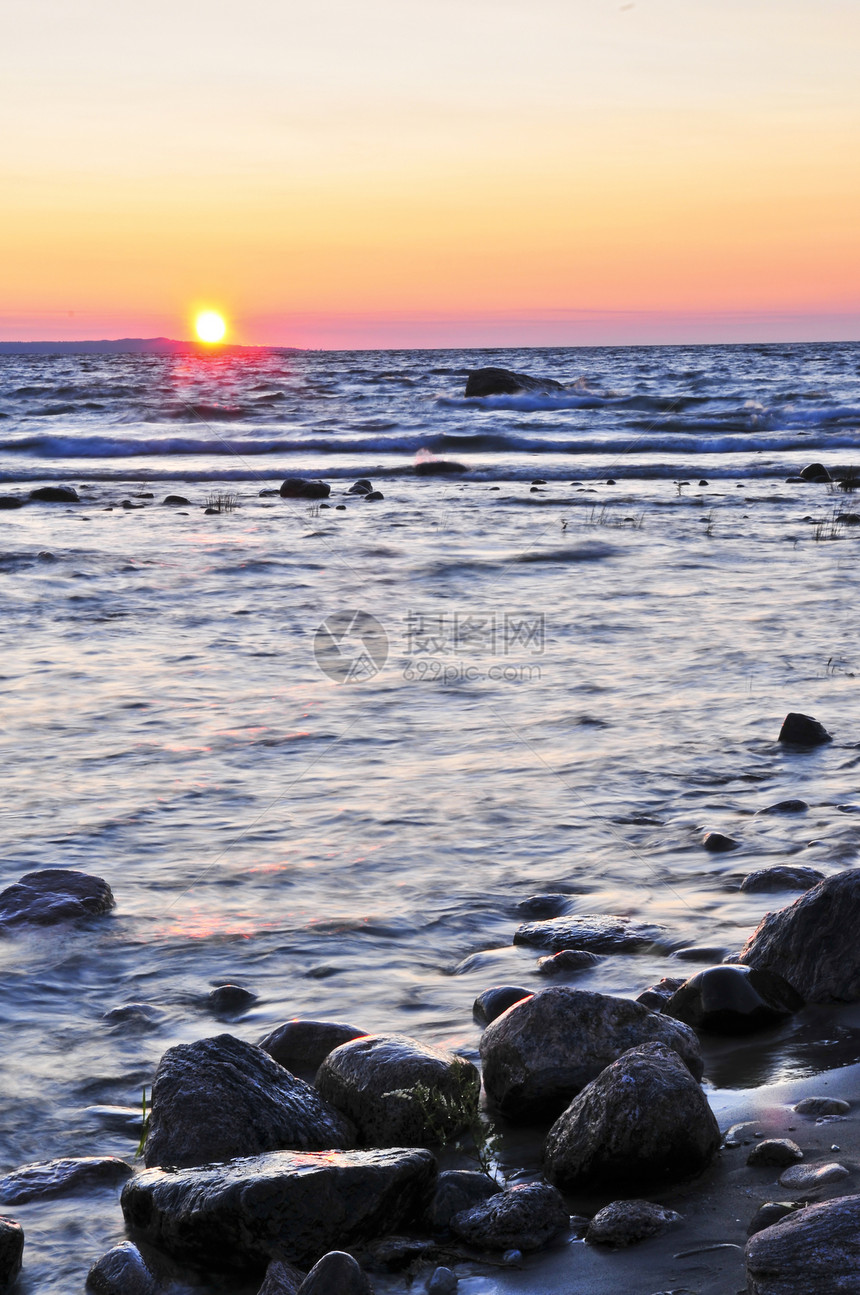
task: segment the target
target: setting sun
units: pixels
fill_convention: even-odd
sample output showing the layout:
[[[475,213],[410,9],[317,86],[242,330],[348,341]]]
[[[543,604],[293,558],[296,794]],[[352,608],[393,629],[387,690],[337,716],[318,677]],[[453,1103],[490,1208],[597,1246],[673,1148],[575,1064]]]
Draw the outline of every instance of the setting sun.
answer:
[[[217,343],[223,340],[226,333],[226,322],[220,314],[211,310],[206,310],[197,315],[195,322],[195,327],[198,338],[205,343]]]

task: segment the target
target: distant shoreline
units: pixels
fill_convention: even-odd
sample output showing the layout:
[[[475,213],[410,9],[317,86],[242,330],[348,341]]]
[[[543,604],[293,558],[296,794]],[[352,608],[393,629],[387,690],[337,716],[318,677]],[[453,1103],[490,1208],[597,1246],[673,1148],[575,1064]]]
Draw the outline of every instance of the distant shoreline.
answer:
[[[127,354],[180,355],[237,354],[283,352],[297,352],[302,348],[277,346],[245,346],[228,344],[212,346],[190,340],[179,340],[162,337],[64,341],[18,341],[0,342],[0,355],[26,355]]]

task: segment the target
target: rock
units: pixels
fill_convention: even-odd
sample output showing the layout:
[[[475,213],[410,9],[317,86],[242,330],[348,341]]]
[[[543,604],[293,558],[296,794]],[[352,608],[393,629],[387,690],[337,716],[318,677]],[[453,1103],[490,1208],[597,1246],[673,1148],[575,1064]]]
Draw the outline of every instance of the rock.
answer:
[[[754,1166],[764,1166],[784,1168],[803,1160],[803,1153],[798,1145],[792,1140],[785,1138],[764,1139],[756,1144],[750,1152],[747,1158],[747,1165]]]
[[[356,1038],[364,1037],[366,1032],[347,1024],[298,1019],[289,1021],[271,1031],[257,1045],[271,1056],[282,1066],[294,1072],[316,1072],[324,1059],[333,1049]]]
[[[530,1183],[516,1185],[491,1197],[484,1202],[453,1216],[450,1226],[453,1233],[468,1244],[480,1249],[502,1251],[513,1248],[523,1251],[533,1251],[541,1248],[554,1238],[568,1231],[569,1213],[559,1192],[547,1183]]]
[[[678,989],[662,1009],[666,1015],[682,1021],[694,1028],[708,1032],[734,1035],[750,1033],[769,1027],[787,1018],[803,1006],[803,999],[783,978],[773,972],[735,965],[719,965],[699,972]]]
[[[248,1010],[253,1003],[257,1001],[258,996],[252,992],[240,986],[233,984],[226,984],[215,987],[207,996],[207,1004],[212,1011],[219,1015],[228,1015],[232,1016],[241,1014]]]
[[[282,1068],[264,1051],[229,1034],[169,1048],[162,1057],[153,1082],[149,1130],[144,1150],[144,1164],[186,1167],[286,1148],[316,1150],[350,1147],[355,1139],[349,1122],[323,1100],[314,1088]]]
[[[852,513],[838,513],[835,518],[836,522],[851,526],[860,526],[860,514]]]
[[[282,1261],[274,1260],[268,1266],[264,1282],[257,1295],[297,1295],[304,1280],[305,1274],[291,1265]]]
[[[190,501],[183,496],[175,494],[169,494],[162,502],[162,506],[181,507],[191,507]]]
[[[599,914],[583,916],[567,916],[523,924],[516,931],[513,938],[514,944],[545,948],[557,952],[567,948],[575,948],[597,953],[631,951],[651,945],[660,933],[660,928],[635,922],[623,917]]]
[[[15,510],[23,507],[25,502],[23,498],[17,496],[7,495],[0,495],[0,510]]]
[[[569,909],[571,900],[569,895],[557,893],[533,895],[517,904],[517,911],[525,917],[543,919],[562,915]]]
[[[521,1001],[531,995],[532,991],[516,986],[496,986],[482,992],[475,1000],[473,1006],[473,1014],[478,1021],[484,1024],[488,1024],[499,1016],[515,1003]]]
[[[456,460],[432,459],[419,460],[414,467],[415,474],[419,476],[446,476],[462,474],[468,471],[466,466]]]
[[[610,1203],[598,1212],[591,1221],[585,1234],[586,1242],[593,1245],[603,1245],[615,1248],[621,1248],[639,1242],[664,1231],[671,1225],[681,1221],[681,1214],[644,1200],[624,1200]]]
[[[849,1176],[849,1169],[836,1162],[830,1162],[825,1164],[815,1165],[796,1164],[787,1169],[779,1176],[779,1185],[800,1192],[813,1191],[832,1182],[839,1181]]]
[[[778,738],[778,742],[803,747],[813,747],[831,742],[832,737],[820,722],[813,718],[804,714],[791,712],[784,719]]]
[[[826,467],[819,463],[813,463],[803,468],[799,474],[801,480],[808,482],[826,483],[832,480],[831,475]]]
[[[739,963],[774,972],[790,983],[808,1002],[856,1001],[860,996],[860,945],[854,936],[860,917],[860,871],[850,869],[824,879],[788,907],[766,914],[738,956]]]
[[[353,1247],[420,1217],[432,1195],[436,1176],[435,1158],[424,1148],[349,1152],[298,1153],[282,1151],[200,1168],[144,1171],[127,1183],[122,1195],[122,1208],[129,1230],[168,1254],[208,1271],[260,1266],[276,1258],[302,1267],[313,1263],[337,1245]]]
[[[157,1295],[158,1284],[137,1246],[127,1241],[116,1245],[90,1268],[86,1281],[86,1289],[96,1295]]]
[[[784,815],[799,814],[808,811],[809,807],[808,803],[800,799],[788,799],[757,811],[757,815]]]
[[[850,1103],[840,1099],[825,1097],[809,1097],[802,1100],[792,1108],[796,1113],[820,1118],[847,1114],[851,1108]]]
[[[318,480],[310,480],[295,478],[289,478],[282,483],[279,489],[279,495],[283,498],[321,499],[329,497],[332,489],[328,484]]]
[[[745,1254],[748,1295],[850,1295],[856,1295],[860,1290],[860,1195],[842,1197],[796,1211],[776,1224],[756,1233],[746,1244]]]
[[[77,490],[69,486],[49,486],[30,490],[29,497],[32,501],[55,503],[79,503],[80,499]]]
[[[51,868],[45,868],[26,874],[17,882],[0,892],[0,927],[25,923],[48,925],[62,921],[101,915],[111,910],[116,904],[109,884],[102,878],[74,870]]]
[[[747,875],[740,884],[740,891],[751,893],[763,893],[781,890],[808,890],[825,878],[825,874],[815,868],[797,865],[777,865],[768,868],[755,871]]]
[[[450,1268],[440,1266],[435,1269],[430,1278],[427,1285],[427,1295],[455,1295],[458,1288],[458,1278]]]
[[[372,502],[384,500],[384,494],[378,490],[373,490],[363,496],[365,502]]]
[[[353,484],[345,493],[349,495],[366,495],[371,493],[374,489],[372,483],[369,479],[360,479]]]
[[[152,1005],[141,1003],[130,1003],[111,1009],[103,1015],[102,1020],[112,1027],[123,1028],[130,1031],[137,1030],[151,1030],[156,1028],[162,1013]]]
[[[545,1147],[545,1165],[549,1180],[568,1190],[592,1189],[629,1191],[678,1181],[704,1170],[718,1149],[721,1139],[717,1122],[701,1089],[677,1053],[661,1043],[650,1043],[631,1049],[610,1065],[578,1095],[549,1131]]]
[[[636,1001],[652,1011],[661,1012],[676,990],[680,988],[685,982],[685,977],[664,977],[657,983],[646,988],[642,993],[638,995]]]
[[[770,1227],[798,1209],[797,1203],[783,1202],[766,1202],[758,1209],[748,1225],[747,1235],[751,1236],[765,1228]]]
[[[395,1235],[390,1235],[361,1248],[355,1256],[365,1267],[375,1271],[393,1272],[402,1271],[419,1263],[435,1261],[440,1253],[440,1246],[433,1240]]]
[[[704,961],[712,964],[723,961],[728,953],[727,949],[721,946],[691,946],[675,950],[671,955],[674,959],[682,961],[700,962]]]
[[[48,1197],[70,1194],[81,1189],[115,1185],[133,1175],[132,1167],[117,1157],[86,1157],[81,1158],[61,1158],[24,1165],[0,1178],[0,1204],[19,1204]]]
[[[316,1082],[322,1096],[355,1123],[361,1140],[367,1146],[412,1146],[449,1139],[468,1126],[476,1116],[481,1080],[474,1065],[451,1052],[429,1046],[401,1034],[367,1035],[346,1043],[331,1051],[321,1065]]]
[[[21,1268],[24,1244],[24,1233],[20,1224],[16,1220],[0,1215],[0,1289],[4,1289],[7,1285],[11,1285]]]
[[[467,1210],[497,1194],[501,1190],[497,1183],[484,1173],[464,1170],[448,1170],[439,1175],[434,1197],[428,1211],[428,1222],[434,1231],[447,1231],[454,1215]]]
[[[704,1071],[697,1038],[687,1025],[651,1012],[637,1002],[558,985],[547,989],[519,1003],[485,1029],[480,1045],[486,1095],[506,1117],[545,1119],[562,1108],[611,1062],[637,1045],[657,1041],[675,1049],[697,1080]]]
[[[468,398],[479,398],[500,394],[516,394],[523,391],[531,391],[542,392],[563,390],[562,384],[552,379],[542,379],[496,367],[485,367],[469,372],[464,395]]]
[[[539,975],[550,977],[581,971],[599,964],[602,959],[597,955],[583,950],[565,949],[555,954],[539,958],[537,963]]]
[[[323,1256],[310,1271],[299,1289],[298,1295],[373,1295],[369,1281],[357,1262],[352,1256],[341,1251],[331,1251]]]
[[[740,843],[734,839],[718,832],[710,831],[705,834],[702,843],[704,848],[711,853],[720,853],[732,851],[738,848]]]

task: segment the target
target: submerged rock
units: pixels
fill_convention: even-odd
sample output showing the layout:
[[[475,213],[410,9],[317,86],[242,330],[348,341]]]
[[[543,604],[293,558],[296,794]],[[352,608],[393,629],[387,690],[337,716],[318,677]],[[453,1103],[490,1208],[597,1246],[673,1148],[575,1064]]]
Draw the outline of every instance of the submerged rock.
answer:
[[[531,995],[533,991],[517,986],[496,986],[482,992],[475,1000],[473,1006],[473,1014],[480,1023],[488,1024],[499,1016],[515,1003],[523,1000]]]
[[[214,987],[207,996],[207,1004],[214,1014],[233,1016],[241,1014],[248,1010],[258,997],[255,993],[235,984],[225,984]]]
[[[60,503],[75,503],[80,502],[80,496],[75,488],[68,486],[48,486],[30,490],[29,499],[39,502]]]
[[[804,467],[799,474],[800,479],[807,482],[826,483],[832,480],[829,470],[822,463],[814,463]]]
[[[831,742],[832,737],[820,722],[813,718],[804,714],[791,712],[785,717],[778,738],[778,742],[803,747],[813,747]]]
[[[555,380],[546,378],[537,378],[498,367],[485,367],[469,372],[464,394],[466,398],[479,398],[500,394],[516,394],[523,391],[534,391],[539,392],[563,390],[562,384]]]
[[[799,814],[808,811],[809,807],[808,803],[800,799],[795,798],[785,800],[757,811],[757,815],[786,815]]]
[[[623,1200],[610,1203],[598,1212],[591,1221],[585,1233],[585,1239],[588,1244],[620,1248],[634,1244],[665,1231],[670,1226],[681,1221],[681,1215],[674,1211],[644,1200]]]
[[[522,924],[512,937],[514,944],[546,948],[556,952],[570,947],[596,953],[624,952],[643,948],[653,943],[660,933],[660,927],[634,922],[624,917],[599,914],[583,916],[566,916]]]
[[[440,459],[426,459],[417,461],[414,467],[414,473],[419,476],[446,476],[462,474],[468,471],[465,465],[456,461]]]
[[[118,1157],[85,1157],[81,1158],[64,1158],[24,1165],[0,1178],[0,1204],[19,1204],[43,1198],[67,1194],[86,1188],[114,1185],[129,1178],[134,1172],[131,1166]]]
[[[366,495],[372,493],[374,489],[372,482],[368,479],[360,479],[344,492],[348,495]]]
[[[24,506],[25,500],[18,496],[4,494],[0,496],[0,510],[16,510]]]
[[[385,497],[382,491],[374,490],[367,493],[363,496],[365,502],[383,501]]]
[[[101,915],[111,910],[116,904],[110,887],[104,879],[75,870],[52,868],[45,868],[23,875],[19,881],[0,892],[0,927],[24,923],[48,925],[62,921]]]
[[[264,1266],[273,1258],[306,1267],[337,1246],[353,1246],[373,1239],[421,1216],[431,1198],[436,1178],[435,1158],[424,1148],[368,1151],[300,1153],[284,1151],[197,1168],[144,1171],[127,1183],[122,1195],[122,1210],[130,1232],[176,1258],[208,1271]]]
[[[710,831],[705,834],[702,842],[703,846],[708,852],[715,853],[720,853],[732,851],[739,848],[740,843],[736,840],[721,833],[714,831]]]
[[[265,1051],[228,1034],[168,1049],[161,1058],[152,1088],[150,1123],[144,1151],[145,1164],[186,1167],[286,1148],[318,1150],[353,1146],[354,1132],[348,1121],[325,1102],[314,1088],[277,1064]]]
[[[561,986],[544,990],[519,1003],[486,1028],[480,1044],[485,1089],[489,1098],[505,1116],[518,1119],[549,1118],[623,1053],[640,1044],[657,1041],[674,1049],[697,1080],[704,1068],[698,1042],[689,1026],[649,1011],[643,1005],[624,999]]]
[[[856,1295],[860,1290],[860,1196],[854,1195],[835,1199],[797,1211],[752,1236],[745,1247],[748,1295],[799,1295],[808,1292],[818,1295]]]
[[[162,502],[162,506],[181,507],[190,507],[191,503],[186,497],[175,494],[169,494]]]
[[[310,480],[295,478],[289,478],[282,483],[279,489],[279,493],[282,498],[320,499],[329,497],[332,489],[328,484],[318,480]]]
[[[531,896],[517,904],[517,910],[523,917],[539,919],[543,919],[560,916],[567,912],[570,906],[571,900],[569,895],[558,893],[545,893]]]
[[[809,1002],[850,1002],[860,999],[860,944],[856,937],[860,916],[860,870],[849,869],[823,880],[788,907],[767,914],[740,953],[738,963],[774,972],[785,979]]]
[[[454,1215],[470,1209],[497,1194],[501,1189],[498,1184],[484,1173],[464,1170],[448,1170],[439,1175],[434,1197],[428,1212],[428,1221],[432,1229],[446,1232]]]
[[[159,1285],[137,1246],[127,1241],[112,1248],[90,1268],[86,1281],[86,1289],[96,1295],[156,1295]]]
[[[327,1055],[335,1048],[356,1038],[363,1037],[366,1032],[350,1025],[337,1022],[324,1022],[309,1020],[291,1020],[272,1030],[259,1041],[259,1046],[285,1068],[294,1071],[316,1072]]]
[[[370,1282],[353,1256],[341,1251],[331,1251],[323,1256],[315,1265],[301,1284],[298,1295],[373,1295]]]
[[[652,1011],[661,1012],[672,996],[685,982],[685,977],[664,977],[657,983],[648,987],[638,995],[636,1001]]]
[[[0,1215],[0,1289],[4,1288],[12,1283],[21,1269],[24,1244],[24,1233],[20,1224],[16,1220]]]
[[[583,950],[573,949],[564,949],[557,953],[540,958],[537,964],[539,974],[545,977],[552,977],[585,970],[599,964],[601,960],[598,955]]]
[[[684,983],[672,996],[663,1009],[666,1015],[682,1021],[694,1028],[713,1033],[739,1035],[770,1027],[784,1020],[803,1006],[803,999],[782,977],[769,971],[737,965],[719,965],[699,972]]]
[[[356,1124],[361,1141],[368,1146],[413,1146],[446,1140],[466,1128],[476,1116],[481,1080],[473,1064],[451,1052],[429,1046],[401,1034],[364,1036],[341,1045],[327,1055],[321,1066],[316,1081],[321,1095]]]
[[[691,1176],[706,1168],[721,1143],[720,1130],[704,1094],[676,1052],[660,1043],[650,1043],[631,1049],[601,1072],[574,1100],[549,1131],[545,1147],[545,1163],[548,1179],[562,1188],[572,1190],[631,1191],[638,1187],[666,1185]]]
[[[528,1251],[540,1249],[551,1240],[567,1231],[569,1224],[569,1213],[559,1192],[547,1183],[519,1184],[492,1196],[482,1203],[455,1215],[450,1224],[452,1232],[462,1240],[479,1249],[502,1251],[513,1249]]]
[[[796,865],[777,865],[768,868],[755,871],[747,875],[740,884],[740,891],[751,893],[766,893],[779,890],[808,890],[824,879],[825,874],[812,867]]]

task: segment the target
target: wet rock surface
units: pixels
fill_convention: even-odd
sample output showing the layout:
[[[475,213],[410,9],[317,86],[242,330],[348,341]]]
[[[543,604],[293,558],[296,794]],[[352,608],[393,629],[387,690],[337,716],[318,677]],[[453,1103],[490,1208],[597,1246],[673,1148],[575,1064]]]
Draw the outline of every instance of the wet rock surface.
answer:
[[[175,1258],[206,1271],[264,1266],[274,1258],[305,1268],[339,1245],[353,1247],[421,1217],[433,1195],[436,1177],[436,1160],[428,1150],[414,1149],[304,1153],[283,1151],[196,1168],[145,1171],[128,1182],[122,1194],[122,1211],[132,1237],[142,1239]]]
[[[531,995],[533,991],[517,986],[509,986],[496,986],[482,992],[475,1000],[473,1007],[473,1014],[480,1023],[489,1024],[515,1003],[523,1000]]]
[[[522,924],[516,931],[513,938],[514,944],[545,948],[555,952],[571,948],[597,953],[628,952],[643,948],[653,943],[660,933],[660,928],[612,915],[597,914],[584,916],[565,916]]]
[[[749,1295],[799,1295],[806,1292],[816,1295],[856,1295],[860,1290],[860,1196],[854,1195],[829,1201],[800,1210],[752,1236],[744,1249]]]
[[[741,881],[740,890],[749,893],[764,893],[780,890],[808,890],[824,879],[825,874],[815,868],[797,865],[778,865],[750,873]]]
[[[492,1196],[484,1202],[453,1216],[450,1225],[453,1233],[468,1244],[480,1249],[503,1251],[511,1249],[530,1251],[539,1249],[569,1228],[569,1213],[560,1192],[545,1182],[518,1185]]]
[[[76,489],[70,486],[48,486],[32,489],[29,493],[29,498],[35,502],[63,503],[67,504],[81,502],[80,497]]]
[[[247,1011],[257,1000],[258,995],[241,986],[233,984],[218,985],[207,994],[207,1005],[214,1014],[221,1016],[237,1016]]]
[[[583,950],[565,949],[557,953],[540,958],[537,965],[539,974],[545,977],[554,977],[579,972],[592,967],[600,962],[600,956]]]
[[[800,814],[809,810],[809,804],[805,801],[798,798],[791,798],[776,803],[756,812],[760,815],[783,815]]]
[[[21,1269],[24,1246],[24,1233],[20,1224],[16,1220],[0,1215],[0,1290],[12,1283]]]
[[[803,1160],[803,1151],[792,1139],[782,1138],[777,1139],[765,1139],[754,1146],[747,1158],[747,1164],[751,1166],[763,1166],[784,1168]]]
[[[825,879],[788,907],[766,915],[740,953],[738,963],[774,972],[784,978],[810,1003],[860,1000],[860,945],[855,934],[860,924],[860,871],[848,870]]]
[[[811,748],[831,742],[833,738],[826,729],[818,720],[804,714],[792,712],[785,717],[777,740],[781,743],[802,747]]]
[[[25,1165],[0,1178],[0,1204],[19,1204],[39,1199],[73,1193],[81,1189],[115,1185],[128,1179],[133,1173],[132,1167],[123,1160],[116,1157],[84,1157],[80,1158],[63,1158]]]
[[[454,1136],[467,1126],[476,1113],[481,1080],[473,1064],[446,1050],[431,1047],[402,1034],[362,1036],[331,1051],[320,1067],[316,1082],[323,1098],[345,1114],[356,1127],[362,1144],[370,1146],[416,1146]]]
[[[696,1029],[713,1033],[741,1035],[770,1027],[786,1019],[803,1006],[803,999],[783,978],[770,971],[734,965],[719,965],[702,971],[693,976],[672,995],[663,1009],[666,1015],[682,1021]]]
[[[316,1072],[328,1054],[342,1044],[365,1035],[365,1031],[344,1023],[307,1020],[291,1020],[271,1031],[261,1039],[258,1045],[283,1067],[294,1072]]]
[[[716,831],[710,831],[705,834],[702,843],[703,847],[710,853],[723,853],[732,851],[739,848],[740,842],[726,835]]]
[[[704,1069],[697,1040],[691,1028],[628,1000],[560,986],[551,987],[516,1005],[486,1029],[480,1043],[485,1092],[504,1115],[518,1119],[549,1118],[615,1059],[636,1045],[657,1040],[676,1050],[697,1080]]]
[[[635,1000],[650,1010],[658,1012],[662,1011],[666,1004],[672,996],[686,981],[686,977],[664,977],[659,982],[647,987]]]
[[[104,879],[79,871],[67,869],[44,868],[23,875],[19,881],[0,892],[0,928],[26,923],[44,925],[105,914],[116,905],[110,886]]]
[[[185,1167],[285,1148],[312,1150],[350,1147],[354,1142],[354,1130],[339,1112],[331,1108],[312,1086],[288,1072],[261,1049],[227,1034],[168,1049],[159,1063],[152,1089],[150,1124],[144,1151],[145,1164]]]
[[[502,1190],[493,1179],[480,1172],[463,1170],[448,1170],[439,1175],[433,1200],[428,1211],[428,1223],[434,1231],[446,1231],[454,1215],[470,1209]]]
[[[650,1043],[630,1050],[610,1065],[578,1095],[552,1127],[545,1144],[545,1168],[550,1181],[565,1189],[634,1190],[638,1187],[663,1185],[695,1175],[707,1166],[721,1144],[720,1130],[704,1094],[677,1053],[660,1043]]]
[[[464,393],[466,398],[478,398],[500,394],[516,394],[523,391],[533,391],[542,392],[563,390],[562,384],[553,379],[539,378],[498,367],[485,367],[469,372]]]
[[[90,1269],[86,1281],[86,1289],[94,1295],[156,1295],[159,1285],[138,1247],[131,1242],[122,1242],[103,1255]]]
[[[586,1242],[593,1245],[601,1245],[613,1248],[622,1248],[639,1242],[664,1231],[674,1224],[681,1221],[681,1214],[644,1200],[624,1200],[611,1203],[599,1211],[590,1222],[585,1234]]]
[[[368,1279],[355,1259],[350,1255],[341,1251],[331,1251],[325,1255],[316,1263],[300,1286],[298,1295],[373,1295],[372,1288]]]
[[[320,499],[329,497],[332,489],[328,484],[318,480],[311,480],[296,478],[290,478],[283,481],[278,492],[282,498]]]

